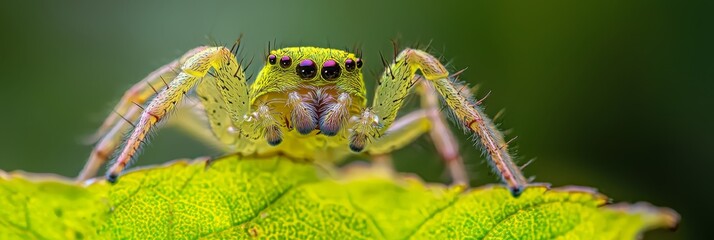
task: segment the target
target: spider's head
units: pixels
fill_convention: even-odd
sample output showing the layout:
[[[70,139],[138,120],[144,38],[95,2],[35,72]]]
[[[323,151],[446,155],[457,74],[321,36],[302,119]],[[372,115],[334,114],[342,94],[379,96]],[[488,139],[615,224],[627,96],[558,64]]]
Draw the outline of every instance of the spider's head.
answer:
[[[359,100],[363,103],[366,96],[366,91],[361,71],[363,61],[354,54],[342,50],[325,48],[309,47],[291,47],[271,51],[265,60],[265,65],[259,73],[251,91],[251,96],[257,98],[265,94],[291,91],[303,88],[314,88],[335,87],[338,91],[350,94],[354,100]]]
[[[296,99],[298,95],[301,101],[315,111],[307,114],[320,121],[328,108],[341,101],[349,102],[348,106],[340,106],[353,114],[366,106],[366,90],[361,71],[362,65],[362,60],[354,54],[342,50],[325,48],[309,47],[291,47],[271,51],[265,60],[265,65],[259,73],[251,88],[251,100],[253,104],[269,104],[272,109],[284,112],[283,116],[290,116],[296,100],[291,100],[291,96]],[[295,121],[295,124],[307,122],[301,132],[307,134],[313,124],[311,120]],[[329,130],[329,126],[317,126],[322,128],[322,132],[330,135],[335,133]],[[342,126],[334,126],[335,132]]]

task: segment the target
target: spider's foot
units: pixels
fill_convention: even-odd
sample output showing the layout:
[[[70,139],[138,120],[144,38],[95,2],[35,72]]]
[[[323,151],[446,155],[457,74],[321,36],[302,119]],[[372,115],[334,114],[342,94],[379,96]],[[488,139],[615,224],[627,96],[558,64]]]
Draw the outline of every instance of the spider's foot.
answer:
[[[106,179],[109,183],[114,184],[118,181],[118,174],[112,173],[107,173],[106,175]]]
[[[516,198],[520,196],[524,191],[526,187],[525,185],[520,185],[522,186],[513,186],[509,188],[510,191],[513,197]]]
[[[355,133],[350,136],[349,143],[349,147],[353,152],[357,153],[361,152],[365,149],[366,145],[369,140],[367,135],[363,133]]]
[[[349,143],[349,147],[353,152],[357,153],[361,152],[364,148],[364,146],[362,145],[351,143],[350,145]]]
[[[282,141],[282,133],[280,129],[275,125],[268,127],[265,132],[265,137],[267,141],[271,146],[275,146],[279,145]]]
[[[282,142],[282,138],[268,138],[267,140],[269,145],[273,146],[277,146],[278,145]]]
[[[520,196],[527,188],[537,188],[539,187],[549,189],[551,188],[551,184],[547,183],[531,183],[530,181],[527,183],[509,187],[509,190],[514,198],[516,198]],[[588,191],[595,192],[598,190],[588,189],[580,189],[580,191]]]

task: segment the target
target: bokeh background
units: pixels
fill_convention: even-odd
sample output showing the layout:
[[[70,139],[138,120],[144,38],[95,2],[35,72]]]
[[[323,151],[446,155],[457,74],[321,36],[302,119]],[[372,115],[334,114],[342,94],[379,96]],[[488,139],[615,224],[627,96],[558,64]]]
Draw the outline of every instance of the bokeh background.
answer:
[[[260,60],[268,41],[276,39],[282,46],[311,45],[345,48],[361,43],[367,68],[365,72],[370,90],[380,69],[379,52],[392,53],[391,39],[397,39],[404,45],[432,41],[432,52],[452,61],[454,69],[469,68],[461,77],[472,84],[480,84],[479,97],[492,90],[486,104],[490,116],[505,108],[500,128],[513,130],[521,162],[536,158],[524,171],[539,182],[551,182],[554,186],[571,185],[593,186],[619,202],[647,201],[677,210],[684,217],[678,232],[659,230],[647,233],[646,239],[705,239],[705,228],[712,218],[710,173],[714,163],[711,152],[714,117],[714,67],[712,3],[675,1],[519,1],[421,1],[399,2],[385,1],[262,1],[258,3],[193,1],[149,2],[85,1],[7,2],[0,9],[0,83],[0,169],[45,172],[74,176],[81,168],[91,148],[80,140],[92,133],[126,89],[153,70],[195,46],[213,43],[230,43],[243,32],[245,55]],[[212,155],[216,152],[172,129],[161,130],[141,157],[140,165],[154,164],[176,158]],[[447,181],[429,140],[422,140],[396,154],[396,165],[401,171],[417,173],[431,181]],[[498,182],[479,154],[464,137],[462,148],[475,184]],[[250,69],[257,72],[261,61]]]

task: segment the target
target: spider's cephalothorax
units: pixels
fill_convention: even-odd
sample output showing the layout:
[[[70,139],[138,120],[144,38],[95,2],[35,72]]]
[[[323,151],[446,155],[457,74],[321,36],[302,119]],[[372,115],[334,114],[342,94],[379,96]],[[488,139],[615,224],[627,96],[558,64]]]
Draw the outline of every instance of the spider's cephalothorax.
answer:
[[[278,145],[282,140],[282,134],[289,134],[294,131],[299,135],[313,136],[318,135],[335,136],[340,133],[344,133],[350,117],[359,115],[366,105],[366,94],[361,72],[362,61],[353,54],[338,50],[306,47],[288,48],[272,51],[268,57],[267,64],[260,72],[250,91],[252,106],[257,109],[265,106],[277,120],[275,128],[267,127],[276,131],[266,131],[265,136],[268,143],[272,145]],[[260,116],[248,116],[249,120],[259,120]],[[355,146],[355,151],[361,151],[364,146]]]
[[[439,96],[453,113],[454,121],[477,136],[478,142],[490,158],[492,165],[516,197],[521,193],[527,182],[509,155],[506,142],[463,85],[456,81],[436,58],[421,50],[405,49],[389,64],[383,60],[386,69],[378,81],[374,99],[368,108],[365,86],[361,70],[363,63],[361,58],[352,53],[336,49],[309,47],[295,47],[271,50],[265,58],[265,65],[251,85],[235,57],[237,45],[230,49],[223,47],[200,47],[190,51],[180,59],[160,68],[127,92],[115,110],[118,114],[109,116],[96,135],[99,141],[78,179],[83,180],[92,176],[122,141],[121,134],[134,127],[107,174],[107,179],[112,183],[137,154],[149,131],[165,118],[173,125],[183,128],[198,138],[228,153],[259,157],[283,155],[295,160],[318,161],[338,161],[353,153],[361,152],[369,156],[383,156],[414,141],[419,136],[429,133],[456,182],[464,184],[468,181],[458,150],[458,144],[446,124],[440,107]],[[421,96],[421,109],[397,118],[397,114],[406,96],[413,90]],[[180,104],[185,97],[198,98],[200,104]],[[169,111],[177,112],[176,116],[168,118]],[[132,124],[121,121],[122,117]]]

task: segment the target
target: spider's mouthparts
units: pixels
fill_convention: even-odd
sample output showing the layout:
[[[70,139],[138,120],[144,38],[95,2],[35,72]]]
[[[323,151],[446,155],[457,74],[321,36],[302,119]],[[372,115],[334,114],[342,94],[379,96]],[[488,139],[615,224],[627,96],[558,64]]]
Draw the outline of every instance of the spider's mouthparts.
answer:
[[[293,124],[298,132],[304,135],[311,133],[317,126],[318,117],[316,109],[314,105],[307,101],[304,101],[302,97],[296,92],[291,92],[288,97],[288,105],[291,109],[290,116]]]
[[[349,106],[350,100],[349,94],[345,93],[341,93],[336,100],[324,106],[324,111],[320,112],[319,116],[320,121],[319,122],[320,131],[324,134],[328,136],[333,136],[337,134],[346,121],[349,116]]]
[[[296,92],[290,93],[288,97],[288,106],[292,109],[290,110],[291,122],[298,132],[304,135],[309,134],[314,130],[319,130],[321,134],[329,136],[337,135],[349,116],[349,107],[351,99],[348,93],[340,93],[336,98],[337,92],[332,88],[318,88],[306,94],[301,95]]]

